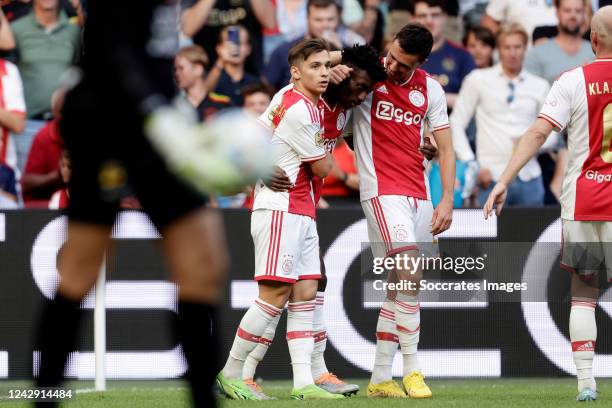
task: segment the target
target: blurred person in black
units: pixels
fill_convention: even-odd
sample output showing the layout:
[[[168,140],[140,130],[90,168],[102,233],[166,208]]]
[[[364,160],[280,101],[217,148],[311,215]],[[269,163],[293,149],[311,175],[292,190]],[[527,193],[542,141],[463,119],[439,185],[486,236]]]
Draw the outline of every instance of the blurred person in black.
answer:
[[[133,0],[123,3],[119,14],[115,2],[91,1],[84,40],[86,52],[82,61],[82,78],[66,96],[61,131],[72,159],[73,175],[70,185],[68,239],[58,262],[61,279],[55,297],[46,301],[38,325],[37,346],[41,353],[36,387],[57,387],[62,383],[68,354],[76,348],[78,329],[82,314],[79,305],[96,281],[105,252],[111,246],[111,230],[122,193],[128,182],[163,237],[161,244],[174,280],[179,288],[177,312],[174,325],[189,367],[186,375],[195,406],[210,408],[216,406],[211,390],[217,369],[216,352],[217,347],[212,329],[226,262],[226,251],[221,220],[218,213],[203,208],[207,200],[184,181],[186,177],[170,158],[179,154],[172,142],[165,143],[160,134],[175,142],[187,134],[188,124],[168,102],[175,94],[172,63],[179,46],[176,25],[178,9],[173,2],[165,0]],[[188,153],[184,160],[194,162],[202,156],[193,157]],[[54,406],[55,403],[39,402],[38,406]],[[164,195],[159,195],[159,185],[164,187]]]

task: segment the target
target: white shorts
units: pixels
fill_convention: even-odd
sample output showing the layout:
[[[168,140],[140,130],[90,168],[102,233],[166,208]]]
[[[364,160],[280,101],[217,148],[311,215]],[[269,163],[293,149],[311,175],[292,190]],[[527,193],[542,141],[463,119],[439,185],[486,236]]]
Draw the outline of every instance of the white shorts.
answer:
[[[612,222],[598,221],[575,221],[563,219],[562,223],[563,245],[562,244],[561,267],[572,272],[576,272],[583,276],[588,276],[594,273],[606,271],[608,281],[612,281]]]
[[[251,233],[254,241],[255,257],[255,280],[269,280],[294,283],[298,280],[313,279],[320,279],[321,275],[320,268],[320,261],[319,240],[315,220],[307,216],[294,214],[282,211],[261,209],[252,212],[251,219]]]
[[[434,210],[431,201],[396,195],[384,195],[361,202],[368,224],[368,234],[374,257],[379,258],[396,254],[408,250],[420,250],[427,256],[438,256],[437,242],[431,233],[431,221]]]

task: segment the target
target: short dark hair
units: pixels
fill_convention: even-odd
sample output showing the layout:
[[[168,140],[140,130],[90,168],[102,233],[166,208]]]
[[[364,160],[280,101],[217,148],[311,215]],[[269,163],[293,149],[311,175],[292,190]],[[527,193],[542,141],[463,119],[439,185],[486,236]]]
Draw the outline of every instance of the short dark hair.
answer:
[[[386,71],[380,60],[380,57],[375,49],[368,45],[358,45],[356,44],[351,47],[344,47],[343,52],[342,63],[354,68],[364,70],[373,81],[376,82],[384,81],[387,77]]]
[[[487,45],[493,49],[495,49],[496,43],[495,35],[491,32],[488,28],[480,26],[475,26],[477,27],[472,27],[467,30],[463,38],[463,45],[467,47],[467,42],[470,34],[473,34],[475,38]]]
[[[409,23],[402,28],[394,37],[394,40],[398,40],[400,46],[405,54],[417,55],[420,62],[424,62],[428,57],[431,52],[433,45],[433,37],[430,31],[424,26],[418,23]]]
[[[318,8],[327,8],[331,6],[335,6],[338,12],[340,12],[340,7],[336,0],[308,0],[307,5],[307,11],[308,15],[310,13],[310,9],[311,7]]]
[[[289,51],[288,57],[288,61],[290,66],[295,66],[300,62],[304,61],[314,54],[324,51],[330,52],[329,44],[325,40],[321,39],[304,39],[292,47]]]
[[[241,95],[244,100],[249,96],[258,93],[262,93],[267,94],[271,99],[274,95],[274,90],[271,85],[264,82],[260,82],[256,83],[250,84],[241,88]]]
[[[408,11],[413,15],[415,14],[416,4],[421,3],[425,3],[430,7],[440,7],[444,13],[448,12],[447,6],[447,2],[444,0],[411,0],[409,1],[408,2]]]
[[[561,6],[562,2],[562,0],[554,0],[554,4],[555,8],[559,8]],[[583,1],[583,6],[584,4],[585,8],[589,6],[588,5],[587,1]]]

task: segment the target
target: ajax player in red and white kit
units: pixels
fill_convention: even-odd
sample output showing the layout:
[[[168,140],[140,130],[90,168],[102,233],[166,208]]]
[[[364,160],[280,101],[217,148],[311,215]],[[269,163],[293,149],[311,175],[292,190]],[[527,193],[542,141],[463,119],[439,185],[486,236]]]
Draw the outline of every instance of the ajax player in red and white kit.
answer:
[[[374,84],[386,78],[386,73],[377,53],[372,47],[362,45],[344,48],[342,62],[351,69],[350,76],[339,84],[331,84],[323,96],[323,145],[326,151],[331,154],[338,139],[342,135],[349,120],[352,108],[363,102],[373,88]],[[326,282],[324,265],[321,259],[321,271],[322,277],[319,281],[313,322],[314,350],[312,356],[312,375],[316,385],[332,393],[348,395],[356,393],[359,389],[358,385],[344,382],[328,370],[324,358],[326,343],[326,327],[323,316],[324,296]],[[257,366],[264,357],[273,339],[280,315],[278,315],[266,329],[259,344],[248,357],[244,365],[243,377],[247,383],[262,400],[267,398],[253,380]],[[283,171],[277,169],[277,174],[265,184],[274,191],[287,191],[291,186],[291,181]],[[315,204],[319,200],[324,180],[317,176],[313,181]],[[277,93],[270,106],[279,105],[284,94],[294,88],[294,84],[290,84]],[[429,145],[428,154],[435,154],[435,147]]]
[[[591,22],[591,43],[596,56],[595,62],[569,71],[561,75],[553,85],[537,120],[521,138],[511,160],[490,195],[484,207],[485,219],[491,214],[495,205],[498,216],[501,211],[506,197],[507,187],[519,171],[538,150],[553,129],[558,131],[567,130],[569,159],[564,178],[561,199],[563,234],[563,248],[561,266],[572,272],[572,297],[569,326],[569,331],[578,382],[578,401],[591,401],[597,398],[596,384],[592,372],[592,366],[597,334],[595,311],[599,294],[597,272],[607,273],[608,281],[612,280],[612,43],[612,6],[606,6],[596,12]]]
[[[256,186],[251,223],[251,229],[255,250],[255,279],[258,283],[259,295],[240,322],[227,362],[217,377],[218,385],[227,396],[234,399],[259,399],[242,379],[245,360],[259,343],[267,327],[281,312],[288,300],[287,339],[293,371],[294,387],[290,397],[297,399],[342,399],[342,395],[333,394],[315,386],[311,371],[311,357],[314,345],[313,332],[313,319],[317,281],[320,277],[319,242],[315,220],[315,206],[312,180],[314,176],[325,177],[331,167],[331,161],[322,144],[322,102],[319,97],[327,89],[331,64],[328,46],[324,40],[305,40],[293,46],[288,55],[294,87],[283,93],[280,104],[270,106],[260,119],[264,125],[273,129],[272,143],[277,165],[284,170],[294,184],[294,188],[284,192],[274,192],[261,182]]]
[[[353,134],[360,185],[360,198],[368,223],[368,232],[374,257],[381,258],[397,255],[418,256],[424,245],[433,245],[435,235],[449,229],[452,218],[452,199],[455,176],[455,162],[444,92],[438,82],[419,68],[429,55],[433,42],[431,34],[423,25],[407,24],[395,37],[384,62],[389,79],[375,84],[374,90],[361,105],[353,109]],[[396,397],[427,398],[433,395],[424,381],[416,356],[420,329],[420,308],[416,290],[396,293],[388,293],[380,312],[377,328],[377,350],[368,395],[374,397]],[[425,159],[419,147],[424,143],[424,133],[426,126],[432,132],[438,146],[444,192],[440,205],[434,211],[430,198]],[[392,378],[392,363],[399,343],[403,359],[403,390]],[[402,270],[397,266],[389,278],[418,283],[423,271]]]

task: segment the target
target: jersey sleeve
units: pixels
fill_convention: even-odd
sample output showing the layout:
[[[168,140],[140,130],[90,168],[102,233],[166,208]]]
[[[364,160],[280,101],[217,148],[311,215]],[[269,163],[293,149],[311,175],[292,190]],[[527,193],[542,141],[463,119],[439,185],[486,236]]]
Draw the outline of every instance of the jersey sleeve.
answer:
[[[426,114],[426,118],[430,128],[433,131],[438,131],[450,127],[449,122],[447,106],[445,95],[442,87],[437,81],[428,77],[427,82],[429,105]]]
[[[3,82],[4,88],[3,93],[5,105],[5,109],[11,112],[25,113],[26,109],[22,81],[19,72],[16,66],[7,62],[7,80]]]
[[[309,113],[305,112],[308,108],[296,106],[288,110],[286,117],[283,124],[283,130],[279,129],[277,136],[291,147],[298,155],[302,162],[310,162],[320,160],[326,156],[326,152],[324,146],[321,126],[310,119]]]
[[[540,112],[539,117],[551,123],[554,127],[560,131],[566,127],[570,119],[571,107],[571,96],[568,85],[569,85],[569,77],[567,73],[562,76],[554,83],[545,100]]]
[[[490,0],[487,6],[486,10],[486,14],[498,22],[502,22],[506,20],[507,11],[509,0]]]

